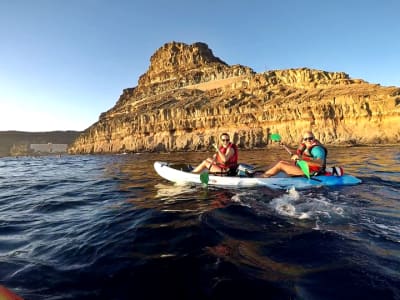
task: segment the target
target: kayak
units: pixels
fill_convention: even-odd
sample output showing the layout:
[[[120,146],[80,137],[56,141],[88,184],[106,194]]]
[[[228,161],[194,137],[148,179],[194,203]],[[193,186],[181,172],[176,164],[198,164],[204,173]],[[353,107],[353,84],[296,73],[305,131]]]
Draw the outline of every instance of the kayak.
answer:
[[[1,285],[0,286],[0,300],[23,300],[23,298],[17,295],[7,288],[5,286]]]
[[[209,174],[208,185],[224,187],[248,187],[265,186],[274,189],[289,189],[293,187],[297,189],[302,189],[325,186],[336,186],[355,185],[361,183],[361,180],[351,175],[347,174],[340,176],[314,176],[309,179],[305,177],[282,177],[282,175],[267,178],[255,177],[223,176],[218,176]],[[176,165],[166,162],[156,161],[154,164],[154,168],[158,175],[167,180],[173,182],[187,184],[185,183],[202,184],[199,174],[192,173],[186,168],[181,165]]]

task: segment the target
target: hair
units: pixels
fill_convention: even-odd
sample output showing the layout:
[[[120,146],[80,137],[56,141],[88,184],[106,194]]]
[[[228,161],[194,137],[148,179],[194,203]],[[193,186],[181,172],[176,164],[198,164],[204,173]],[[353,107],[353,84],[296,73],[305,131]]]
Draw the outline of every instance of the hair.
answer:
[[[314,139],[315,137],[312,131],[305,131],[303,134],[303,138],[305,135],[312,136]]]
[[[229,140],[230,138],[229,134],[224,132],[224,134],[223,132],[220,136],[220,140],[223,136],[228,136]]]

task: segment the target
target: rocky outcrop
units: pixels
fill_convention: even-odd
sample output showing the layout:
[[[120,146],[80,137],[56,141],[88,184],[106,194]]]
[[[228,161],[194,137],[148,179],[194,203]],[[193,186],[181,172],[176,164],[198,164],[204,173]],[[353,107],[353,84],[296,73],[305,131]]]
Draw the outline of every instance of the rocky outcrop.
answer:
[[[97,153],[131,151],[187,151],[204,149],[217,140],[221,132],[229,132],[234,140],[241,148],[263,147],[269,143],[269,134],[277,131],[288,144],[296,144],[303,131],[311,129],[323,143],[334,145],[345,144],[376,144],[400,142],[400,89],[396,87],[383,87],[377,84],[371,84],[359,79],[352,79],[344,72],[328,72],[306,68],[268,71],[264,73],[256,73],[250,68],[239,65],[230,66],[215,56],[205,43],[189,44],[171,42],[158,49],[150,59],[151,63],[148,71],[140,77],[138,87],[125,89],[114,107],[100,115],[99,120],[80,135],[69,149],[70,153]]]

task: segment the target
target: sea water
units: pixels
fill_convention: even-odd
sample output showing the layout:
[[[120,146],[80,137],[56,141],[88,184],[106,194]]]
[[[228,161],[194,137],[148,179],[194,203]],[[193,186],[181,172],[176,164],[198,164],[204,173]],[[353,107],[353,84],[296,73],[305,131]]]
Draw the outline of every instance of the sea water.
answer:
[[[0,283],[27,299],[288,299],[400,299],[400,152],[398,147],[329,148],[329,165],[342,165],[346,173],[360,177],[364,183],[354,186],[324,187],[298,191],[294,189],[283,191],[272,190],[265,187],[228,189],[188,185],[176,185],[158,177],[153,168],[153,161],[188,162],[195,165],[210,153],[190,153],[65,156],[0,158]],[[280,159],[288,159],[286,152],[277,150],[240,151],[239,161],[264,169]]]

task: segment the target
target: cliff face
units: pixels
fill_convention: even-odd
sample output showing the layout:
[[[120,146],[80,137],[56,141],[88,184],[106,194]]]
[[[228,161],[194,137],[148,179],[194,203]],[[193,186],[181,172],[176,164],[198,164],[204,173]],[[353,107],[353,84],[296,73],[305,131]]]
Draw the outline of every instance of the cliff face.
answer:
[[[371,84],[359,79],[352,79],[344,72],[328,72],[303,68],[299,69],[279,70],[257,73],[247,67],[239,65],[230,66],[215,56],[205,43],[197,43],[190,45],[173,42],[163,45],[150,59],[151,63],[147,72],[141,76],[137,87],[125,89],[114,107],[100,116],[99,120],[78,137],[69,150],[72,153],[95,153],[133,151],[168,151],[205,149],[218,138],[221,132],[228,132],[236,143],[242,148],[264,147],[268,142],[269,133],[279,133],[285,142],[296,144],[303,131],[311,129],[320,141],[327,144],[376,144],[400,142],[400,87],[382,87],[376,84]]]

